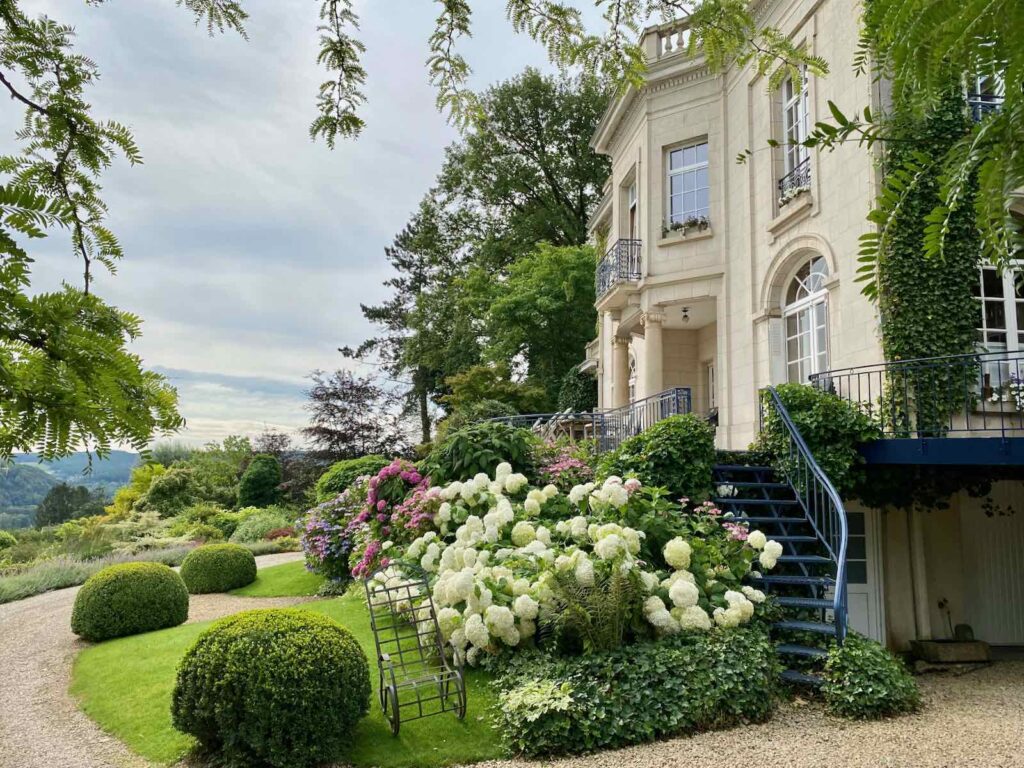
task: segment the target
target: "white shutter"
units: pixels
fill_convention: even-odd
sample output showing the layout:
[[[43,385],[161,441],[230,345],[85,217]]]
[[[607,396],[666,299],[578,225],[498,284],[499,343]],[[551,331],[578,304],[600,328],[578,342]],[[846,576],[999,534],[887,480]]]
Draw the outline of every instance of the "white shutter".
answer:
[[[784,384],[788,381],[786,362],[784,318],[768,318],[768,349],[770,385]]]

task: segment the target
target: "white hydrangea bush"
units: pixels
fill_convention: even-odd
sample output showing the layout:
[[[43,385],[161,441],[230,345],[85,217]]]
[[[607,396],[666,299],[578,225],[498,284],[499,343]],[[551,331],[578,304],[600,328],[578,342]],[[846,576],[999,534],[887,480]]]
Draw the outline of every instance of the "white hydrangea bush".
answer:
[[[756,558],[763,570],[772,568],[782,547],[742,527],[742,539],[716,521],[717,509],[705,504],[680,517],[695,520],[694,536],[677,536],[663,546],[664,567],[640,559],[646,533],[621,521],[644,518],[649,508],[660,503],[658,492],[647,493],[638,480],[610,477],[600,484],[585,483],[562,495],[554,485],[532,488],[527,479],[503,462],[491,478],[482,473],[469,480],[451,483],[440,490],[442,502],[434,519],[437,530],[425,533],[408,546],[402,559],[423,569],[431,579],[431,592],[443,638],[472,665],[484,655],[533,643],[539,625],[557,609],[556,582],[569,576],[582,588],[591,588],[614,568],[635,582],[644,604],[635,607],[654,635],[707,631],[715,627],[737,627],[749,621],[766,598],[760,591],[738,584]],[[699,534],[711,525],[716,537],[711,545]]]

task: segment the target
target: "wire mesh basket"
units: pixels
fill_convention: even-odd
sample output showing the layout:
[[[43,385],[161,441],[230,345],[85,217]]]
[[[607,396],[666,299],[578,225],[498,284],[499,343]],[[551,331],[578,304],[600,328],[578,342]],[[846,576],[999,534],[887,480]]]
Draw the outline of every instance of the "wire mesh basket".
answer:
[[[422,572],[408,566],[392,565],[372,573],[364,582],[377,655],[380,706],[395,735],[399,733],[401,723],[447,712],[455,712],[459,720],[465,717],[467,705],[465,683],[460,663],[448,658],[427,581]]]

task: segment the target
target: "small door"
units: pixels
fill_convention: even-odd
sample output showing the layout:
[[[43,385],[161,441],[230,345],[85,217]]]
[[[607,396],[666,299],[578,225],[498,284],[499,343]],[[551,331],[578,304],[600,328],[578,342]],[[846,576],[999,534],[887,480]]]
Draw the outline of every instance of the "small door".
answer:
[[[848,623],[851,628],[864,635],[884,643],[884,621],[882,597],[880,532],[880,513],[876,510],[847,510],[849,533],[847,556]]]

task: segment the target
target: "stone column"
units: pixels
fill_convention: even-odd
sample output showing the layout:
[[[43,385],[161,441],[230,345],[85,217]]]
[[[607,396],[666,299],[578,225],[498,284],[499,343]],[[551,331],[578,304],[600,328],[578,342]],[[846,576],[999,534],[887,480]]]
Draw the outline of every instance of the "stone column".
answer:
[[[665,316],[661,311],[653,310],[645,313],[641,320],[645,330],[645,337],[643,361],[644,365],[644,397],[649,397],[663,391],[663,331],[662,326]]]
[[[629,364],[628,341],[617,336],[613,336],[612,343],[612,407],[616,408],[628,405],[629,399]]]

